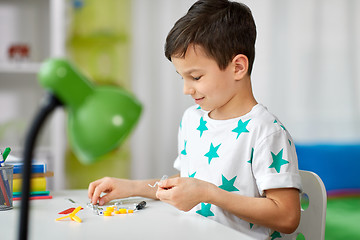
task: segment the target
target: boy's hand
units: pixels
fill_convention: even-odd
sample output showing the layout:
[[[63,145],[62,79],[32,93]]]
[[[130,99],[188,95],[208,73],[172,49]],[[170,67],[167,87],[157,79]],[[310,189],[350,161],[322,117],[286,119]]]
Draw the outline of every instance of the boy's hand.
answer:
[[[95,181],[89,184],[88,191],[88,196],[91,201],[92,204],[96,204],[99,200],[99,205],[103,205],[108,202],[115,199],[128,197],[131,196],[131,192],[133,188],[133,184],[131,180],[121,179],[115,178],[105,177],[103,178]],[[101,197],[100,198],[101,193],[107,193],[107,194]]]
[[[161,201],[166,202],[174,206],[180,210],[184,211],[188,211],[198,204],[202,202],[207,202],[208,194],[209,189],[212,184],[195,178],[171,178],[166,180],[159,182],[158,189],[156,193],[156,197],[160,199]]]

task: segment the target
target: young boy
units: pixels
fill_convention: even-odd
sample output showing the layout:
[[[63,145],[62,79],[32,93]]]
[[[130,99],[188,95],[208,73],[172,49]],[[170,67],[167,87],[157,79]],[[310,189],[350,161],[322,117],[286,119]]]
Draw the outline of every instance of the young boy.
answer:
[[[300,217],[299,191],[301,187],[294,142],[282,123],[264,107],[256,102],[252,92],[250,77],[255,54],[256,27],[250,9],[242,4],[225,0],[200,0],[191,7],[186,15],[177,21],[166,39],[165,55],[174,65],[184,82],[184,94],[190,95],[197,105],[187,109],[180,124],[178,144],[179,152],[174,165],[181,174],[160,182],[157,189],[150,188],[147,184],[154,184],[157,180],[144,180],[140,181],[110,178],[104,178],[91,183],[89,187],[89,196],[94,204],[99,201],[100,205],[113,199],[134,196],[150,197],[169,203],[181,210],[193,212],[217,221],[259,239],[267,239],[292,232],[297,228]],[[109,193],[101,198],[101,192]]]

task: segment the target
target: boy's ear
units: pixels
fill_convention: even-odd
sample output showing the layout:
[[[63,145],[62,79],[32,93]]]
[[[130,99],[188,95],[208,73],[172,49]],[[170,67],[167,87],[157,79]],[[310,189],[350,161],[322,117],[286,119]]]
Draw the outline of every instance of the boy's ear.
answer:
[[[238,54],[233,58],[232,63],[233,63],[235,67],[234,71],[236,80],[240,80],[246,75],[248,71],[248,67],[249,63],[248,58],[244,55],[242,54]]]

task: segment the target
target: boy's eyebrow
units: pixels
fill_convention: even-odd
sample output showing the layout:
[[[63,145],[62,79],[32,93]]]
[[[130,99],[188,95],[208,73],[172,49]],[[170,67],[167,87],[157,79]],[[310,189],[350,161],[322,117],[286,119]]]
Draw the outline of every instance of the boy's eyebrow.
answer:
[[[193,69],[190,69],[183,73],[186,74],[190,74],[194,72],[200,71],[200,69],[195,68],[191,68]],[[175,71],[180,75],[181,75],[177,70]]]

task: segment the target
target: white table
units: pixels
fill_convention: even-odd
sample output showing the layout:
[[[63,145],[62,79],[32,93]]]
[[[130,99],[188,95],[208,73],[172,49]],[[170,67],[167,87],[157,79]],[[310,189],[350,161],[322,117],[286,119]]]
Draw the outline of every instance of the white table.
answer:
[[[128,214],[116,215],[107,217],[94,214],[92,210],[85,205],[89,202],[86,190],[67,190],[65,191],[52,192],[53,199],[45,200],[33,200],[30,202],[29,239],[34,240],[48,239],[55,240],[81,240],[102,239],[106,240],[119,239],[126,239],[183,240],[198,239],[215,240],[224,239],[251,240],[252,238],[245,236],[241,233],[216,222],[201,216],[193,215],[182,212],[170,205],[159,201],[145,199],[147,203],[146,207],[142,210],[137,211],[132,214]],[[14,209],[6,211],[0,211],[0,239],[12,240],[17,238],[19,212],[20,206],[20,201],[14,201]],[[77,214],[83,222],[79,223],[69,220],[55,221],[56,218],[63,216],[58,213],[71,207],[77,207],[81,205],[84,209]],[[127,199],[128,206],[133,206],[133,203],[137,203],[144,199],[136,198]],[[76,202],[76,204],[70,203],[69,198]]]

